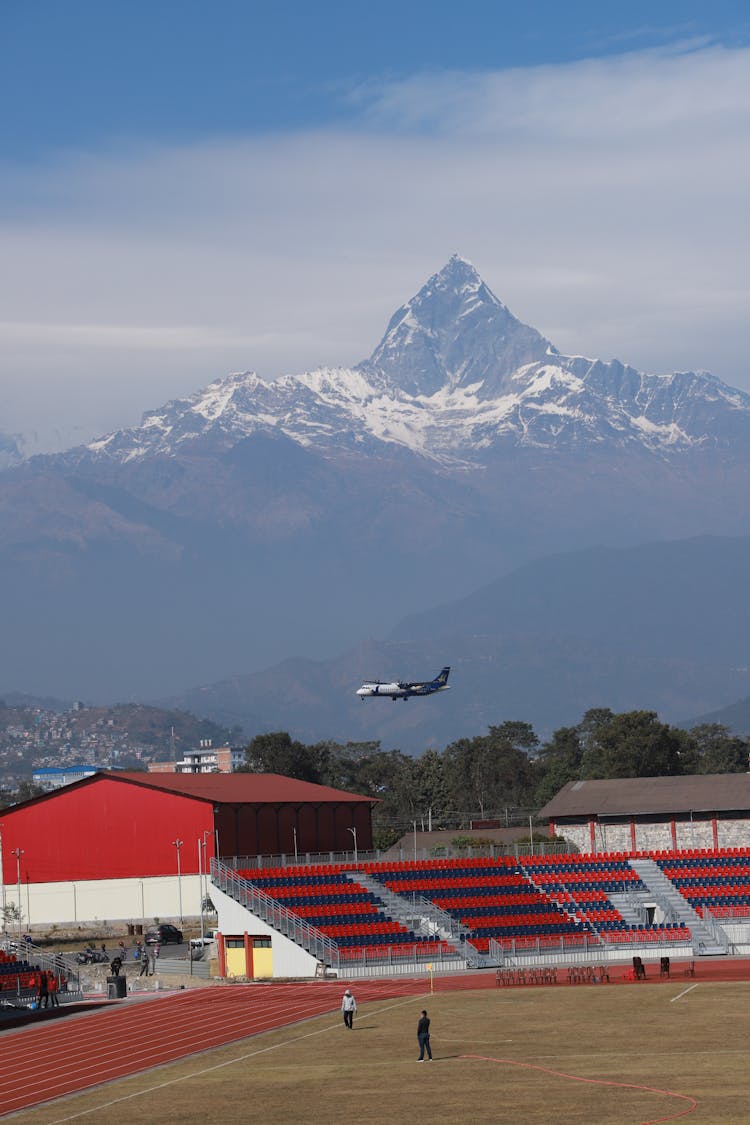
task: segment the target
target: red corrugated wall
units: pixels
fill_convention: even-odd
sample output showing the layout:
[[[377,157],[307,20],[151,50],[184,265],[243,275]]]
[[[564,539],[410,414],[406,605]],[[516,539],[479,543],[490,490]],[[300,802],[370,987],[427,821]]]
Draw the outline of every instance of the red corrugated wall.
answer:
[[[198,841],[206,831],[207,857],[213,857],[213,804],[108,778],[98,778],[78,786],[71,786],[26,806],[0,812],[4,881],[13,885],[17,880],[17,859],[13,850],[20,848],[21,881],[32,883],[175,875],[177,870],[177,850],[172,841],[181,839],[180,864],[184,875],[198,872]]]

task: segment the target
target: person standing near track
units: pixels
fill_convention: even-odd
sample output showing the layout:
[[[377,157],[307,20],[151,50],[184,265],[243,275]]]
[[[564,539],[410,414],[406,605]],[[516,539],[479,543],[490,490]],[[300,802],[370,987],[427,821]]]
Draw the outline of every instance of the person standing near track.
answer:
[[[427,1061],[432,1061],[432,1056],[430,1040],[430,1019],[428,1018],[426,1010],[422,1010],[417,1030],[417,1035],[420,1048],[420,1055],[417,1061],[421,1062],[425,1061],[425,1050],[427,1054]]]
[[[349,1029],[353,1029],[353,1016],[357,1009],[356,1001],[349,989],[346,989],[342,999],[341,1008],[343,1015],[344,1025]]]
[[[48,979],[46,971],[42,971],[38,973],[37,986],[38,988],[37,1003],[39,1009],[48,1007],[49,1001],[49,996]]]

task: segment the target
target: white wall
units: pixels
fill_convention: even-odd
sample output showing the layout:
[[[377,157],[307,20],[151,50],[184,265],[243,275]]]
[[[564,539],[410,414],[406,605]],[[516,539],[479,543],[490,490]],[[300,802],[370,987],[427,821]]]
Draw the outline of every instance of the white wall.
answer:
[[[198,918],[200,907],[200,875],[182,876],[179,882],[176,875],[151,878],[20,884],[20,907],[22,914],[22,927],[98,923],[120,921],[153,925],[155,917],[162,921],[174,921],[178,926],[180,918]],[[18,884],[6,884],[3,889],[5,904],[19,905]]]
[[[218,929],[223,936],[240,936],[247,932],[255,936],[270,936],[272,940],[273,978],[306,978],[315,977],[318,963],[316,958],[298,946],[284,935],[275,930],[236,901],[211,884],[210,893],[213,902],[218,912]]]

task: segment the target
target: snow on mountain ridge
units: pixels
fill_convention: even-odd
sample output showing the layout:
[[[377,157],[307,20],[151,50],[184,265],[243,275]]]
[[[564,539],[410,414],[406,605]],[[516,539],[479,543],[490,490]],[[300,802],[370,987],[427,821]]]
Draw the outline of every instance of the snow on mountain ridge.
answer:
[[[594,444],[636,445],[657,453],[721,442],[721,427],[750,429],[750,396],[705,373],[646,375],[622,363],[563,356],[539,332],[519,322],[485,285],[471,263],[455,255],[391,318],[384,337],[369,359],[352,368],[320,368],[267,383],[254,372],[236,373],[215,381],[191,396],[145,414],[140,426],[112,434],[87,446],[88,454],[131,461],[157,454],[169,456],[205,442],[228,448],[257,431],[277,432],[304,446],[314,446],[323,454],[381,443],[403,446],[421,455],[448,464],[475,464],[497,445],[548,448]]]

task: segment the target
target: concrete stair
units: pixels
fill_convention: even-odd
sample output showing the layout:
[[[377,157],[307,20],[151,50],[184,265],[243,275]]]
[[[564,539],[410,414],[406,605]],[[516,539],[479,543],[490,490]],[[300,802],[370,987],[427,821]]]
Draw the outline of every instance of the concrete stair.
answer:
[[[429,900],[417,894],[399,895],[379,881],[361,872],[347,872],[347,877],[368,890],[383,906],[385,913],[426,940],[439,940],[451,943],[471,967],[488,967],[495,963],[465,939],[461,925],[452,915],[442,910]]]
[[[689,927],[692,936],[693,952],[695,956],[713,956],[726,955],[728,951],[728,942],[721,928],[703,920],[667,877],[659,866],[652,859],[632,859],[628,862],[648,889],[649,895],[662,909],[667,919]]]

